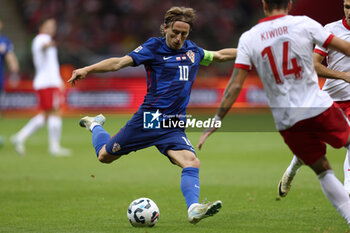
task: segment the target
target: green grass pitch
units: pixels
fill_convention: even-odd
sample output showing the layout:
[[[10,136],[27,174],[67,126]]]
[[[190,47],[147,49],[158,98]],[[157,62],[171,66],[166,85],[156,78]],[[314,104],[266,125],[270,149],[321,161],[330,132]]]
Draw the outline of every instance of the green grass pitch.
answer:
[[[48,153],[47,128],[41,129],[26,142],[27,155],[23,157],[17,156],[9,141],[10,136],[22,127],[29,119],[19,118],[14,119],[4,118],[0,120],[0,134],[6,140],[0,151],[0,232],[60,232],[135,232],[139,233],[174,232],[201,232],[274,233],[317,232],[321,233],[349,232],[347,225],[323,194],[317,178],[309,168],[303,167],[299,172],[288,196],[280,201],[276,201],[277,183],[293,156],[277,132],[219,132],[210,137],[202,151],[196,151],[201,161],[201,170],[200,174],[201,186],[200,200],[222,200],[223,208],[215,217],[205,219],[196,225],[192,225],[187,222],[187,214],[185,202],[180,190],[180,181],[181,169],[173,165],[153,147],[130,154],[111,164],[102,164],[97,161],[91,142],[91,134],[78,126],[78,118],[64,118],[62,145],[73,150],[73,156],[64,158],[51,157]],[[155,228],[133,228],[129,223],[126,216],[127,208],[131,201],[140,197],[149,197],[156,202],[160,210],[160,218]],[[346,149],[336,150],[328,147],[328,157],[338,178],[343,182],[343,172],[342,168]],[[107,115],[106,128],[113,136],[130,116]],[[195,146],[198,141],[200,132],[188,132],[189,139]],[[251,118],[243,116],[236,121],[240,122]]]

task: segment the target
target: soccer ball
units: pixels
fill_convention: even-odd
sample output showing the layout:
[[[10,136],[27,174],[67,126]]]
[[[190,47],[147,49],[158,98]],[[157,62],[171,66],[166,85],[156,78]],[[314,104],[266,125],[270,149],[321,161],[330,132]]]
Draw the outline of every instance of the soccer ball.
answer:
[[[155,202],[148,198],[143,197],[135,200],[130,204],[127,210],[127,216],[132,226],[137,227],[153,227],[157,222],[159,218],[159,209]]]

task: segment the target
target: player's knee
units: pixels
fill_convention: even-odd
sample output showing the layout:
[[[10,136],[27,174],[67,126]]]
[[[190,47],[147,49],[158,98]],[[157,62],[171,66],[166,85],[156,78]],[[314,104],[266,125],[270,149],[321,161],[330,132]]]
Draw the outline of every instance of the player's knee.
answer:
[[[191,167],[200,168],[200,161],[195,155],[190,161]]]
[[[310,165],[309,165],[314,171],[317,175],[318,175],[328,170],[330,170],[332,169],[329,162],[325,156],[322,157],[314,163]]]
[[[109,154],[104,148],[100,150],[99,154],[98,159],[101,163],[105,163],[107,164],[111,163],[121,157],[122,156]]]
[[[106,151],[101,149],[98,156],[98,160],[102,163],[107,163],[107,164],[112,162],[114,160],[111,160],[106,152]]]
[[[104,163],[108,164],[112,162],[114,160],[111,160],[108,158],[104,156],[99,155],[98,160],[102,163]]]

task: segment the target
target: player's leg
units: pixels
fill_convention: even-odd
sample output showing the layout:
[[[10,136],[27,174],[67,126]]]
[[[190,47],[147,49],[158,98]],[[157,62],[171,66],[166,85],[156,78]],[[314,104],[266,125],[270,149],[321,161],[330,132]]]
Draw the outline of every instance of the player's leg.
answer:
[[[189,222],[195,224],[199,222],[200,220],[218,213],[222,205],[221,201],[216,201],[205,204],[199,204],[199,193],[200,189],[199,174],[200,161],[192,151],[186,150],[168,150],[167,152],[168,156],[174,163],[182,168],[181,183],[181,190],[185,198],[188,210],[188,218]]]
[[[61,135],[62,127],[62,121],[59,109],[61,100],[60,94],[60,90],[57,88],[49,88],[43,89],[38,91],[40,104],[40,107],[44,112],[47,119],[47,124],[49,143],[49,151],[51,155],[56,156],[67,156],[71,154],[70,150],[61,147],[60,144]]]
[[[322,189],[325,195],[344,219],[347,221],[348,225],[350,225],[350,200],[348,194],[341,183],[336,177],[328,161],[324,155],[323,157],[318,160],[313,164],[309,165],[314,171],[317,175]]]
[[[71,151],[69,149],[62,147],[60,141],[61,141],[62,127],[62,120],[61,115],[58,110],[48,112],[48,118],[47,122],[49,139],[49,150],[51,155],[56,156],[67,156],[71,155]]]
[[[103,145],[103,146],[99,152],[98,157],[99,161],[103,163],[110,163],[120,158],[122,156],[117,155],[113,155],[108,153],[106,150],[106,145]]]
[[[348,145],[347,147],[347,151],[346,156],[344,162],[344,187],[346,191],[350,194],[350,162],[349,158],[350,154],[350,148]],[[347,118],[350,119],[350,101],[338,101],[336,102],[343,111]]]
[[[119,158],[120,156],[113,155],[109,154],[106,150],[106,146],[107,142],[111,139],[111,137],[107,131],[102,127],[105,122],[105,117],[101,114],[94,117],[89,117],[87,116],[81,119],[79,123],[81,127],[86,127],[91,133],[92,131],[92,143],[95,149],[96,155],[100,162],[105,163],[110,163]]]
[[[335,176],[328,161],[325,156],[326,152],[326,147],[325,142],[335,148],[340,148],[345,145],[348,145],[350,133],[350,127],[347,120],[342,111],[341,111],[335,106],[333,106],[318,116],[305,121],[306,122],[312,121],[318,130],[306,138],[299,138],[299,140],[308,143],[310,149],[300,149],[299,152],[295,152],[302,160],[314,170],[318,177],[322,190],[326,196],[340,214],[347,222],[350,227],[350,200],[348,195],[340,181]],[[304,128],[311,124],[306,124],[301,126]]]
[[[46,117],[45,112],[40,112],[40,113],[36,115],[32,118],[29,121],[21,130],[11,137],[11,141],[13,144],[17,153],[20,155],[24,155],[25,153],[25,142],[29,136],[30,137],[33,134],[39,129],[43,126],[44,126]]]
[[[290,164],[287,168],[282,177],[278,185],[278,199],[287,195],[291,187],[292,179],[293,181],[294,177],[299,169],[301,167],[303,163],[294,155],[292,160]]]
[[[200,188],[199,175],[200,161],[193,152],[186,150],[168,150],[167,153],[168,155],[175,164],[182,168],[181,183],[181,189],[186,201],[187,207],[188,209],[193,204],[199,202],[199,192]]]
[[[345,189],[348,193],[350,196],[350,158],[349,160],[350,152],[350,148],[348,147],[347,146],[347,151],[346,156],[344,162],[344,187]]]

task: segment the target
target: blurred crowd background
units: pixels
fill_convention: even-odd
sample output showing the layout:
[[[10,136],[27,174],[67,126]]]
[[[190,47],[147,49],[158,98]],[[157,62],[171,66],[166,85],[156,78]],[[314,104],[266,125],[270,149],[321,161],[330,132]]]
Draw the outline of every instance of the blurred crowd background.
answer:
[[[54,16],[59,24],[56,39],[58,45],[60,64],[72,64],[75,68],[91,64],[108,57],[125,55],[144,42],[150,37],[160,37],[159,27],[163,21],[165,11],[174,5],[192,7],[198,12],[194,28],[190,35],[190,39],[200,46],[209,50],[215,50],[226,47],[236,47],[239,36],[257,22],[263,15],[260,0],[0,0],[0,15],[4,22],[4,33],[8,35],[15,45],[15,51],[19,58],[22,72],[33,75],[33,70],[30,51],[30,44],[37,31],[37,24],[44,16]],[[232,70],[232,64],[227,63],[213,65],[200,70],[199,76],[229,76]],[[324,8],[325,4],[330,5],[328,0],[320,0],[316,5],[313,1],[301,0],[296,0],[294,5],[296,13],[304,13],[303,10],[308,11],[308,5],[312,4],[313,12],[320,12],[315,16],[327,15],[316,8]],[[342,17],[342,0],[334,0],[331,7],[327,9],[330,13],[325,20],[329,22]],[[143,68],[133,70],[132,75],[143,75]],[[328,10],[332,8],[337,9],[338,14]],[[127,76],[130,72],[124,72],[121,76]],[[329,19],[332,15],[336,18]]]
[[[191,0],[113,0],[16,0],[26,32],[30,36],[29,40],[36,34],[38,21],[48,15],[56,17],[58,24],[58,30],[56,38],[59,50],[60,62],[70,64],[79,67],[93,63],[107,57],[125,55],[144,42],[150,37],[160,37],[160,26],[163,21],[164,13],[173,5],[193,7],[197,12],[194,29],[189,38],[202,47],[210,50],[214,50],[226,47],[236,47],[239,35],[251,25],[251,21],[256,19],[261,12],[260,1],[238,0],[211,0],[207,1]],[[205,75],[227,75],[228,71],[225,67],[233,64],[224,64],[224,67],[214,66],[205,70]],[[28,62],[23,62],[22,68],[29,69]],[[30,59],[30,53],[26,60]],[[254,15],[256,18],[248,17]]]

